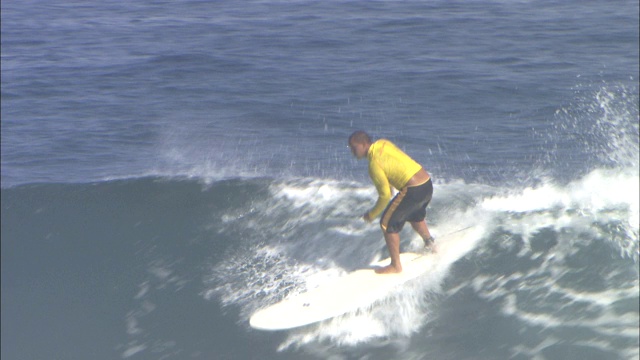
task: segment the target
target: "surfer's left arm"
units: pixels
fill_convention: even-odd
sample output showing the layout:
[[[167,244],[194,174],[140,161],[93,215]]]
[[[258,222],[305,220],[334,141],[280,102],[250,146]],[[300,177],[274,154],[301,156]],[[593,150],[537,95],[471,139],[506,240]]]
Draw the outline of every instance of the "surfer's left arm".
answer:
[[[388,179],[381,166],[379,166],[375,161],[371,161],[369,168],[369,174],[378,192],[378,198],[374,207],[363,216],[363,220],[370,222],[378,216],[382,212],[389,202],[391,198],[391,186]]]

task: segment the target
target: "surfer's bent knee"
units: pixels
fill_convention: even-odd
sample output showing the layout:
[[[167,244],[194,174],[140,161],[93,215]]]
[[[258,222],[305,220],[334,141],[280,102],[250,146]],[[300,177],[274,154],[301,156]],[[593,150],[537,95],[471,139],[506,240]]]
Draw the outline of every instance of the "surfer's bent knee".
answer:
[[[396,224],[389,224],[383,221],[380,221],[380,227],[383,233],[386,234],[392,234],[399,233],[402,228],[402,225]]]

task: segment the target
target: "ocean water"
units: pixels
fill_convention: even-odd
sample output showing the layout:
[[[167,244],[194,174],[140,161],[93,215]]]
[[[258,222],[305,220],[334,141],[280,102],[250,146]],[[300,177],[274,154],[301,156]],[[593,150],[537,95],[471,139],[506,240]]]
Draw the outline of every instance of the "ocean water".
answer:
[[[637,1],[517,0],[443,1],[195,1],[79,1],[9,0],[1,2],[1,357],[7,359],[639,359],[639,338],[639,6]],[[443,247],[443,265],[427,276],[403,285],[372,305],[331,320],[290,331],[264,332],[248,327],[251,312],[387,256],[379,227],[361,222],[358,216],[374,204],[376,193],[367,176],[366,163],[355,161],[346,145],[348,134],[358,129],[392,140],[423,165],[434,178],[434,197],[426,216],[436,238],[471,225],[477,228],[464,247]],[[402,233],[402,249],[418,250],[422,241],[407,228]]]

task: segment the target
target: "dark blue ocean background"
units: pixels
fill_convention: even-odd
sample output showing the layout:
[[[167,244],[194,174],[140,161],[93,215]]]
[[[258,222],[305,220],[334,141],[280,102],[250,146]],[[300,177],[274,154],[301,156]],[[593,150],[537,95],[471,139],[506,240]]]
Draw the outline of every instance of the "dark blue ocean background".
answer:
[[[623,0],[283,1],[111,1],[5,0],[1,2],[1,359],[66,359],[639,359],[639,324],[639,2]],[[436,238],[472,224],[480,230],[466,249],[447,254],[458,261],[401,288],[374,305],[333,320],[290,331],[262,332],[248,327],[251,312],[387,255],[379,227],[359,221],[359,215],[372,206],[376,195],[363,162],[357,162],[346,147],[348,134],[360,129],[395,142],[431,172],[436,190],[426,216]],[[407,228],[402,233],[402,248],[407,251],[419,249],[420,239]]]

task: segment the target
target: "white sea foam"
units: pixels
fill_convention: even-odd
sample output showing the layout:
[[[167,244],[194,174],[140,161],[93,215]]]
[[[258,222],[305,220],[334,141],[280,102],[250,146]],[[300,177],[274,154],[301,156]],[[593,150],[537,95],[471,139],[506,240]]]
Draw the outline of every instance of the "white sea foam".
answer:
[[[401,286],[393,293],[369,306],[333,319],[290,331],[279,349],[319,346],[326,343],[348,347],[364,343],[371,344],[373,339],[399,339],[409,337],[427,325],[432,317],[433,300],[441,296],[455,296],[461,289],[470,288],[483,299],[502,302],[503,315],[516,318],[534,327],[591,326],[606,335],[616,332],[633,336],[631,326],[638,316],[634,313],[626,315],[629,320],[622,321],[616,312],[604,309],[625,299],[633,298],[638,288],[637,281],[620,288],[589,292],[561,286],[555,281],[574,272],[565,262],[590,245],[583,241],[599,241],[613,245],[624,258],[637,262],[638,246],[638,176],[634,172],[598,169],[571,183],[562,185],[547,181],[536,187],[509,190],[459,182],[438,185],[439,201],[428,210],[431,231],[437,239],[456,229],[479,224],[477,233],[466,243],[453,247],[438,242],[441,262],[435,271],[421,279]],[[326,180],[299,180],[271,184],[272,197],[265,202],[251,205],[258,213],[270,212],[270,226],[266,231],[262,218],[242,220],[244,225],[261,236],[255,239],[248,238],[245,250],[218,264],[212,273],[210,289],[203,293],[206,298],[219,298],[224,306],[240,306],[243,323],[257,309],[319,285],[352,270],[345,264],[365,264],[388,255],[378,227],[347,216],[364,212],[372,203],[375,193],[370,186]],[[444,294],[440,289],[455,262],[470,254],[478,258],[499,256],[495,246],[506,252],[515,251],[514,257],[534,261],[539,265],[499,275],[481,272],[468,280],[455,282]],[[569,320],[564,315],[533,308],[523,299],[536,293],[542,302],[558,297],[566,299],[565,306],[585,306],[596,314],[587,319],[576,318]],[[423,241],[409,229],[402,234],[404,250],[419,250]],[[512,349],[514,354],[529,354],[557,343],[553,340],[529,348],[521,344]],[[555,234],[555,240],[540,240],[539,234],[547,229]],[[433,214],[434,209],[443,209],[447,214]],[[613,237],[611,228],[620,227]]]
[[[450,289],[447,294],[452,297],[463,288],[472,288],[475,293],[488,301],[501,301],[503,314],[522,322],[529,328],[537,328],[550,334],[583,328],[599,335],[596,340],[589,338],[574,341],[610,353],[626,354],[631,358],[638,356],[637,347],[621,348],[617,342],[621,338],[637,339],[638,311],[627,304],[637,303],[639,289],[638,278],[638,175],[635,170],[598,169],[571,183],[563,185],[546,182],[539,186],[487,197],[479,206],[494,217],[495,233],[503,234],[490,241],[502,249],[503,254],[492,249],[483,249],[484,257],[512,262],[517,270],[502,274],[490,272],[478,274],[473,278]],[[530,347],[520,343],[512,349],[513,355],[520,354],[531,356],[559,342],[557,337],[550,336],[549,340]],[[591,284],[565,280],[578,279],[583,282],[587,276],[592,278]],[[601,273],[589,273],[589,268],[602,268]],[[607,252],[607,244],[612,246],[620,253]],[[598,287],[600,277],[607,286],[603,289]],[[511,253],[516,259],[504,257]],[[546,230],[550,235],[541,236]],[[594,247],[600,249],[594,254]]]
[[[613,238],[605,239],[613,242],[625,256],[638,260],[638,237],[640,225],[639,205],[640,193],[640,181],[637,172],[631,171],[609,170],[599,169],[591,172],[584,177],[565,186],[547,183],[535,188],[525,188],[518,193],[491,197],[484,200],[482,208],[497,214],[526,214],[524,217],[513,219],[503,225],[528,239],[530,235],[546,227],[551,227],[557,230],[564,228],[578,229],[605,237],[610,235],[603,234],[600,225],[605,224],[618,227],[622,234]]]

